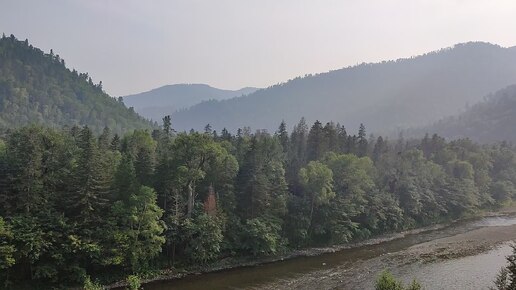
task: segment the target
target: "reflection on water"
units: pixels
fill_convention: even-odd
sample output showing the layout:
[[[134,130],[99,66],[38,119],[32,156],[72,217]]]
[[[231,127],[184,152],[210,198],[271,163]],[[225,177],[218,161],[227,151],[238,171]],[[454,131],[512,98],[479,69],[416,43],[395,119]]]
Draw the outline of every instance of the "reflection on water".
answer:
[[[194,289],[240,289],[260,286],[281,279],[287,279],[314,271],[339,266],[350,264],[357,261],[370,259],[388,253],[396,252],[417,244],[470,231],[477,228],[491,226],[507,226],[516,224],[516,217],[512,216],[504,217],[490,217],[456,223],[444,228],[436,230],[431,230],[410,235],[394,240],[373,245],[368,245],[313,257],[303,257],[252,267],[245,267],[229,270],[192,276],[181,279],[150,284],[145,286],[145,290]],[[494,277],[496,273],[504,263],[504,257],[507,253],[508,245],[495,251],[480,255],[450,261],[411,268],[407,266],[399,276],[404,277],[415,277],[419,279],[430,289],[480,289],[478,288],[468,288],[464,281],[470,275],[476,275],[484,280],[488,277]],[[458,288],[441,288],[442,285],[458,285]],[[429,279],[442,276],[443,281],[437,282]],[[485,283],[491,283],[491,278]],[[479,267],[480,263],[486,267]]]

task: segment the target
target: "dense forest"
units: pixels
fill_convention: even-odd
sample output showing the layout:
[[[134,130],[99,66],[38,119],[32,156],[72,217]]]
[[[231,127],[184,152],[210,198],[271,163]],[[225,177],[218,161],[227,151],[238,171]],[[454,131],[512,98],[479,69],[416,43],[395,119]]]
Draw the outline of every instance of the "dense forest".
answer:
[[[506,48],[487,43],[471,42],[414,57],[378,63],[366,63],[325,73],[300,77],[278,84],[243,97],[220,101],[207,101],[172,115],[177,129],[184,130],[195,129],[201,131],[205,124],[210,123],[214,129],[220,130],[225,127],[233,133],[239,127],[247,126],[272,131],[282,119],[291,124],[296,123],[303,115],[310,123],[318,119],[324,123],[332,120],[354,128],[364,121],[370,132],[385,134],[401,129],[424,126],[460,112],[470,105],[477,103],[486,95],[509,85],[516,84],[516,47]]]
[[[504,140],[516,142],[516,135],[514,129],[516,126],[516,85],[512,85],[496,92],[496,93],[486,96],[485,100],[472,106],[462,113],[457,116],[448,117],[430,126],[424,127],[419,129],[409,130],[407,134],[415,134],[427,131],[434,132],[449,138],[461,138],[468,137],[475,141],[483,143],[494,142]]]
[[[283,121],[273,135],[261,130],[252,133],[249,128],[238,129],[234,135],[225,130],[216,132],[208,124],[203,132],[176,133],[172,128],[170,117],[165,117],[161,130],[136,130],[123,136],[113,134],[107,127],[98,136],[87,126],[55,129],[32,126],[10,130],[1,137],[0,148],[0,286],[12,289],[25,284],[42,288],[81,285],[95,279],[107,283],[130,274],[143,275],[159,269],[187,269],[234,257],[259,257],[281,254],[293,249],[353,242],[374,236],[472,215],[482,210],[499,207],[510,201],[516,193],[516,150],[506,143],[482,146],[465,139],[448,142],[436,135],[417,140],[390,141],[380,137],[367,136],[365,127],[361,125],[357,134],[348,133],[340,124],[315,122],[310,127],[303,118],[289,134]]]
[[[75,125],[88,125],[95,133],[101,133],[104,127],[109,126],[114,132],[122,133],[130,130],[152,128],[152,124],[141,117],[131,109],[126,108],[121,100],[116,100],[103,92],[102,83],[94,84],[90,76],[86,73],[81,73],[66,68],[64,60],[52,51],[47,54],[29,44],[28,40],[22,41],[17,40],[13,35],[7,38],[4,34],[0,40],[0,129],[19,127],[34,124],[38,124],[58,128]]]
[[[124,102],[127,106],[135,108],[133,109],[143,116],[152,120],[160,121],[163,116],[169,115],[178,110],[186,109],[203,101],[214,100],[221,100],[243,96],[255,92],[258,88],[248,87],[237,90],[226,90],[215,88],[205,84],[177,84],[164,86],[145,92],[122,97]]]

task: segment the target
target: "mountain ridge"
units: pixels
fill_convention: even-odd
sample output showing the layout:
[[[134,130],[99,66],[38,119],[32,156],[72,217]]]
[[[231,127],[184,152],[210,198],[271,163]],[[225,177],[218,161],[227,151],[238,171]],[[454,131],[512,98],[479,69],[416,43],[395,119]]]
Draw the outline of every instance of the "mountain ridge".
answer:
[[[158,122],[163,116],[171,114],[176,111],[184,109],[204,101],[213,99],[220,100],[237,97],[255,92],[259,88],[250,87],[246,87],[236,90],[229,90],[216,88],[206,84],[191,83],[193,84],[175,84],[162,86],[145,92],[129,95],[123,97],[124,102],[127,106],[132,107],[138,112],[144,116]]]
[[[93,131],[100,133],[106,126],[118,134],[135,129],[141,129],[154,128],[153,124],[140,116],[132,110],[127,108],[119,101],[106,94],[102,88],[102,81],[95,85],[88,73],[81,73],[66,67],[65,61],[51,51],[47,53],[29,44],[28,40],[20,41],[13,34],[9,37],[3,36],[0,40],[0,126],[6,128],[14,128],[34,124],[44,125],[49,127],[80,126],[88,125]]]
[[[516,50],[484,42],[468,42],[413,57],[375,63],[365,63],[323,73],[296,78],[258,91],[243,97],[219,101],[205,101],[186,110],[178,111],[172,115],[174,124],[179,130],[200,129],[209,123],[214,129],[226,128],[233,131],[238,127],[249,126],[255,129],[275,130],[283,119],[291,126],[304,116],[309,123],[317,120],[339,122],[347,127],[357,128],[360,123],[365,122],[370,131],[382,133],[388,130],[394,130],[427,124],[458,112],[468,103],[476,103],[487,93],[516,82]]]
[[[442,119],[435,123],[425,127],[408,130],[409,136],[421,136],[425,133],[436,134],[452,139],[468,138],[477,142],[486,143],[499,142],[503,141],[516,142],[516,133],[513,128],[516,128],[516,83],[485,96],[483,101],[473,105],[463,112],[455,116],[450,116]]]

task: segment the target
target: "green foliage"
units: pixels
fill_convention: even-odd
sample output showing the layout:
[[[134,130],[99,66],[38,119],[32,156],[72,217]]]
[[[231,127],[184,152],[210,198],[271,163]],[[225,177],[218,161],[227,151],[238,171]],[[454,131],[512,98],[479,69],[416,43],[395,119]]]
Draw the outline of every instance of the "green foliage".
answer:
[[[9,268],[14,265],[15,261],[14,257],[15,251],[14,245],[12,244],[12,240],[13,236],[11,231],[9,227],[0,216],[0,270],[3,270]]]
[[[513,183],[509,181],[497,181],[493,183],[492,183],[490,187],[490,191],[494,200],[499,203],[502,204],[507,202],[511,200],[516,194],[516,188],[515,188]]]
[[[132,129],[151,128],[152,124],[136,114],[132,108],[126,108],[124,104],[111,97],[104,92],[100,84],[94,84],[87,73],[81,73],[67,69],[63,60],[57,55],[47,54],[24,41],[19,41],[13,37],[0,38],[0,127],[5,128],[19,127],[34,124],[46,125],[50,127],[57,127],[79,125],[88,125],[95,132],[100,133],[107,126],[117,133],[127,132]]]
[[[187,219],[185,222],[185,232],[183,238],[187,241],[186,245],[185,253],[194,264],[204,264],[217,258],[221,250],[221,245],[223,240],[222,229],[222,221],[217,217],[213,217],[206,214],[201,214],[192,219]]]
[[[389,271],[385,270],[379,275],[379,276],[376,281],[375,285],[375,289],[378,290],[420,290],[423,288],[422,287],[418,281],[414,280],[408,285],[403,287],[403,283],[395,278]]]
[[[21,282],[58,288],[76,287],[83,284],[88,274],[97,281],[106,271],[118,278],[131,274],[140,275],[164,267],[187,268],[204,266],[222,257],[276,255],[290,248],[348,243],[377,235],[462,217],[481,209],[491,209],[512,202],[516,186],[516,150],[507,144],[480,146],[468,140],[446,141],[436,135],[419,140],[398,140],[394,145],[381,138],[366,140],[363,125],[358,135],[351,135],[339,124],[315,125],[311,135],[302,119],[289,136],[284,123],[274,136],[260,130],[253,134],[248,127],[233,135],[226,131],[221,134],[191,132],[175,134],[172,128],[153,132],[138,130],[121,137],[112,137],[109,128],[97,137],[89,127],[55,130],[34,126],[11,130],[0,137],[0,284],[5,285]],[[378,280],[387,288],[401,285],[388,275]],[[416,281],[406,289],[420,289]]]
[[[333,192],[333,174],[331,170],[325,165],[319,162],[315,161],[311,161],[306,168],[302,168],[299,172],[299,176],[301,184],[303,185],[308,196],[308,199],[311,200],[314,205],[320,205],[329,203],[330,200],[335,197],[335,192]]]
[[[133,271],[137,272],[147,269],[150,262],[155,257],[161,252],[161,248],[165,241],[162,235],[164,228],[163,222],[160,219],[163,213],[156,203],[156,194],[153,189],[142,185],[139,190],[130,196],[129,200],[125,201],[119,201],[114,204],[112,209],[114,217],[117,221],[117,229],[113,236],[116,247],[114,251],[121,258],[123,265],[130,266]]]
[[[126,281],[128,285],[127,289],[130,290],[139,290],[141,287],[141,282],[140,278],[136,275],[129,275],[126,279]]]
[[[265,217],[280,218],[286,213],[287,189],[287,183],[285,179],[285,171],[281,162],[282,152],[281,146],[277,140],[265,135],[256,135],[252,138],[250,147],[246,153],[239,172],[236,178],[237,196],[237,210],[241,217],[248,219],[252,219],[258,217]]]
[[[93,282],[89,276],[87,276],[84,282],[83,289],[86,290],[103,290],[105,289],[101,284],[97,282]]]
[[[245,231],[243,239],[243,249],[255,256],[261,256],[270,255],[278,253],[283,245],[283,241],[280,235],[281,226],[275,221],[257,218],[247,220],[245,227]]]
[[[391,273],[385,270],[380,275],[377,279],[375,285],[375,290],[402,290],[404,289],[402,283],[403,282],[398,281]]]
[[[416,280],[414,279],[409,285],[404,288],[407,290],[422,290],[423,288],[421,284]]]
[[[495,286],[496,287],[492,289],[503,290],[512,290],[516,289],[516,246],[513,244],[513,253],[506,257],[507,262],[507,266],[501,269],[494,282]]]
[[[335,196],[335,192],[333,190],[333,172],[325,165],[317,161],[310,161],[305,168],[300,169],[299,174],[300,183],[304,191],[306,203],[309,207],[308,212],[308,222],[306,230],[306,235],[311,236],[315,227],[317,228],[319,225],[314,226],[313,221],[314,211],[316,216],[320,206],[329,204]]]

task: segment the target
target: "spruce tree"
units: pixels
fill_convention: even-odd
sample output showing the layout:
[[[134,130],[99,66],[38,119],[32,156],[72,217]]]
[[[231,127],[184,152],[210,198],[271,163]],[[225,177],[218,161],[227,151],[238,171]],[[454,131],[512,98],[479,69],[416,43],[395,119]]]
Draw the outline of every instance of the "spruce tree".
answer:
[[[368,150],[368,143],[366,135],[366,130],[364,125],[362,124],[360,124],[358,135],[358,143],[357,154],[360,158],[361,157],[367,156]]]
[[[317,120],[312,126],[309,132],[307,140],[307,160],[309,161],[316,160],[320,159],[325,152],[326,149],[325,146],[323,128],[321,123]]]
[[[283,149],[283,152],[286,153],[288,152],[290,148],[289,143],[289,138],[287,130],[285,121],[282,121],[276,133],[276,135],[278,138]]]

